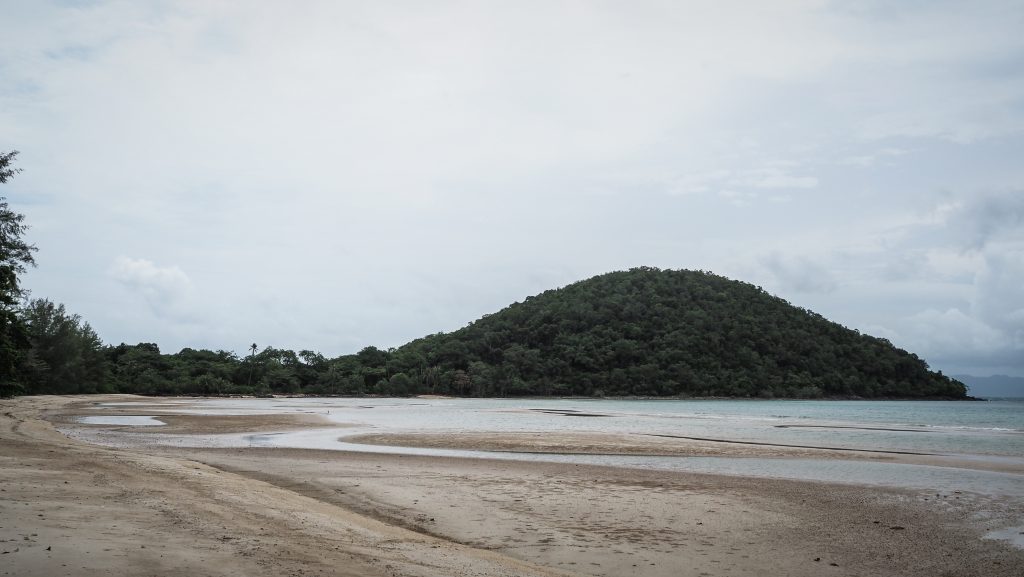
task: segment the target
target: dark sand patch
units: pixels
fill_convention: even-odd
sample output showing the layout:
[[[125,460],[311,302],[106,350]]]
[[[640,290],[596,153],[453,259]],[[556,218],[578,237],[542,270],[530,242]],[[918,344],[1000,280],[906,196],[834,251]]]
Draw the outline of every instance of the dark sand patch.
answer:
[[[556,409],[534,408],[530,408],[529,411],[565,416],[580,417],[612,417],[612,415],[605,414],[584,412],[571,409]]]
[[[811,425],[788,424],[784,425],[775,425],[774,428],[809,428],[832,429],[847,429],[871,431],[909,432],[926,433],[934,432],[924,429],[914,429],[898,428],[876,427],[851,426],[839,425]]]
[[[504,433],[459,433],[455,434],[425,433],[402,434],[384,433],[359,434],[340,438],[343,442],[360,444],[428,448],[529,453],[622,455],[653,456],[681,456],[794,457],[888,459],[887,454],[851,453],[811,447],[768,446],[740,443],[728,443],[679,437],[633,434],[582,433],[565,432],[556,434],[536,432]]]
[[[892,450],[864,449],[850,448],[795,445],[763,442],[731,440],[660,434],[649,434],[649,436],[656,437],[691,440],[692,441],[748,445],[800,449],[810,449],[847,452],[904,455],[933,456],[929,453]]]

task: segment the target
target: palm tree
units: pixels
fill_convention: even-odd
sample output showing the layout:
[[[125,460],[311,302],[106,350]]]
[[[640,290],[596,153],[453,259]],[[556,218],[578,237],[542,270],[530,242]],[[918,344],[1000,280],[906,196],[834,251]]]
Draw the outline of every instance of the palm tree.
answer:
[[[251,351],[250,358],[250,369],[247,382],[247,388],[251,386],[251,380],[253,369],[254,361],[254,357],[258,347],[256,343],[252,343],[249,349]]]

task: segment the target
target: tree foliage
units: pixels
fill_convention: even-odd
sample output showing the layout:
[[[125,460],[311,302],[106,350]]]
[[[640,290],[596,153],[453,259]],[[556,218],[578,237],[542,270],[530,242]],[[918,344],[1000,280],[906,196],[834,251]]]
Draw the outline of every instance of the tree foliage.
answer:
[[[16,377],[16,370],[29,347],[29,343],[25,328],[18,315],[18,307],[23,296],[18,275],[25,272],[26,267],[34,265],[33,253],[36,249],[22,238],[28,227],[24,223],[24,216],[11,210],[5,198],[0,195],[0,396],[7,396],[22,391],[21,383]],[[18,151],[0,152],[0,183],[5,183],[21,170],[11,165]]]
[[[933,397],[964,398],[964,385],[929,369],[923,360],[880,339],[845,328],[810,311],[799,308],[752,285],[701,271],[675,271],[644,268],[606,274],[532,297],[483,318],[456,332],[425,337],[400,348],[393,361],[394,368],[420,375],[420,388],[447,394],[490,396],[510,395],[808,397],[919,398]]]
[[[94,330],[76,314],[68,314],[63,304],[57,304],[45,299],[33,299],[20,313],[28,334],[30,346],[20,368],[19,376],[23,386],[29,393],[71,394],[105,392],[112,391],[107,375],[107,367],[103,352],[102,342]]]

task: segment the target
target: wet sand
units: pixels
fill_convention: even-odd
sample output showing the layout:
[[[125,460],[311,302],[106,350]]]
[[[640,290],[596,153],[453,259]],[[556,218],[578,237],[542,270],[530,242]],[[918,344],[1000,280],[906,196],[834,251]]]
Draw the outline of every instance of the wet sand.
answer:
[[[545,432],[531,433],[470,433],[448,434],[413,434],[379,433],[351,435],[340,438],[347,442],[376,445],[470,450],[507,451],[529,453],[554,453],[661,456],[700,456],[820,458],[864,458],[878,460],[892,460],[891,453],[856,450],[847,450],[761,443],[726,441],[664,435],[585,433],[562,433],[555,435]]]
[[[385,446],[532,453],[657,456],[674,457],[741,457],[864,460],[893,463],[950,467],[1024,475],[1024,465],[1017,460],[971,459],[956,456],[898,451],[834,448],[648,434],[562,433],[554,436],[549,433],[496,433],[422,434],[380,433],[345,435],[342,428],[339,440],[350,443]]]
[[[286,449],[109,448],[74,441],[54,430],[50,420],[65,423],[71,415],[82,415],[97,398],[35,397],[0,402],[0,574],[21,575],[597,575],[619,576],[738,575],[821,575],[1020,576],[1024,553],[1001,541],[982,539],[984,533],[1024,519],[1024,505],[967,494],[932,495],[863,487],[564,464]],[[257,415],[233,418],[224,430],[269,430]],[[178,432],[209,432],[212,420],[174,420]],[[147,406],[122,408],[121,414],[159,414],[163,400],[138,399]],[[554,445],[575,445],[589,440],[568,437],[555,440]],[[286,419],[283,427],[323,425]],[[610,440],[589,439],[599,449]],[[109,400],[132,401],[135,397],[105,397]]]

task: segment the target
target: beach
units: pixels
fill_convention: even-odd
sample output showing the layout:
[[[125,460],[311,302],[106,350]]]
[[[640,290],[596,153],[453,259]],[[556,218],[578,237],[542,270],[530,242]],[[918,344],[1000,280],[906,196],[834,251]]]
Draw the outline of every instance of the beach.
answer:
[[[348,425],[307,413],[288,415],[219,415],[181,414],[188,401],[111,395],[100,397],[31,397],[0,401],[0,552],[0,575],[591,575],[595,576],[820,575],[1020,576],[1024,552],[1008,540],[989,537],[1024,520],[1024,505],[1016,498],[970,490],[926,492],[919,488],[885,487],[551,461],[403,453],[337,450],[205,442],[230,434],[326,431],[334,438],[348,434]],[[540,436],[501,432],[461,436],[415,435],[409,432],[348,439],[381,444],[485,450],[564,451],[568,446],[599,454],[657,455],[690,454],[870,462],[937,458],[932,456],[879,453],[572,432]],[[76,417],[91,415],[156,415],[163,427],[83,424]],[[204,442],[168,444],[148,440],[171,434]],[[993,474],[1012,476],[1021,472],[1011,463]],[[97,410],[102,402],[118,404]]]

